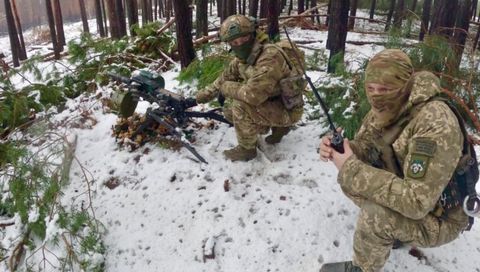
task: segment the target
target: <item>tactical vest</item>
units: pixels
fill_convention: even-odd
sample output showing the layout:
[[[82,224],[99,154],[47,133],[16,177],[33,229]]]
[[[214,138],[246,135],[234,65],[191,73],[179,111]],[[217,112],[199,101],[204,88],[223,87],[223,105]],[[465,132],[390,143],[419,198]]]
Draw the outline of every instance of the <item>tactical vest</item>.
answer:
[[[389,128],[381,133],[375,133],[373,141],[376,147],[369,151],[369,160],[372,166],[394,173],[404,179],[404,175],[394,151],[392,144],[396,141],[400,134],[410,121],[413,119],[423,106],[432,101],[441,101],[447,104],[457,118],[464,138],[462,151],[462,155],[458,163],[454,173],[439,199],[435,208],[431,213],[437,217],[444,219],[447,217],[450,210],[458,207],[465,203],[468,210],[477,210],[480,202],[475,189],[475,185],[479,178],[479,170],[475,151],[473,145],[468,137],[464,121],[457,108],[446,99],[442,97],[436,96],[423,103],[413,107],[409,114],[402,118]],[[473,217],[470,213],[469,216],[469,224],[466,230],[470,230],[473,223]]]
[[[282,102],[288,110],[299,107],[303,107],[304,102],[303,99],[303,92],[307,85],[307,81],[303,77],[303,67],[305,60],[304,53],[295,46],[286,41],[281,41],[274,44],[265,44],[263,48],[275,47],[282,55],[290,69],[290,76],[280,80],[279,85],[280,85]]]

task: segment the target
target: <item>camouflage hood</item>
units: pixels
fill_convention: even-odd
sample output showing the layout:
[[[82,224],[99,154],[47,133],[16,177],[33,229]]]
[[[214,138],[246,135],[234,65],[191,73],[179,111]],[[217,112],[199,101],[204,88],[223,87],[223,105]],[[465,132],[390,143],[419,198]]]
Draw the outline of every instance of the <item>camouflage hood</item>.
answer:
[[[432,73],[427,71],[422,71],[413,74],[409,88],[411,89],[410,95],[407,103],[405,111],[408,112],[410,111],[412,107],[427,101],[431,98],[440,94],[441,92],[441,87],[439,78]]]
[[[249,65],[253,65],[262,52],[263,48],[263,46],[268,40],[268,35],[264,32],[260,30],[257,30],[256,33],[255,38],[255,42],[251,51],[251,52],[246,61]]]

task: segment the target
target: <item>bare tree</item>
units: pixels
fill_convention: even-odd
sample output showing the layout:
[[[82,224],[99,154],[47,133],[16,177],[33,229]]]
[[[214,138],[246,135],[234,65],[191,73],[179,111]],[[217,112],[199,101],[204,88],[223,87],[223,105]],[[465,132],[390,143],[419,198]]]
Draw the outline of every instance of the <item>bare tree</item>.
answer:
[[[390,0],[390,6],[389,11],[387,15],[387,22],[385,27],[385,31],[388,31],[390,27],[391,22],[395,8],[395,5],[396,1],[394,0]]]
[[[181,67],[184,68],[188,66],[196,57],[195,52],[193,46],[192,35],[191,33],[192,29],[192,25],[189,6],[187,1],[173,1],[173,7],[175,12],[177,41],[178,51],[180,57]]]
[[[395,28],[400,29],[402,26],[402,22],[405,15],[405,4],[404,0],[397,0],[394,17],[393,24]]]
[[[260,13],[259,17],[262,18],[267,18],[268,12],[268,1],[270,0],[260,0]]]
[[[305,10],[305,4],[304,0],[298,0],[297,4],[297,8],[298,14],[300,14],[304,12]]]
[[[350,3],[350,16],[348,23],[348,30],[353,30],[355,23],[355,18],[352,18],[356,16],[357,7],[358,3],[358,0],[351,0]]]
[[[83,31],[89,33],[89,27],[87,17],[86,9],[84,0],[79,0],[79,4],[81,15],[83,26]]]
[[[196,5],[197,5],[196,14],[196,37],[199,38],[208,35],[208,0],[197,0]]]
[[[137,0],[126,0],[126,8],[128,21],[130,29],[130,35],[132,36],[136,36],[136,34],[132,26],[138,24],[138,7]]]
[[[326,48],[330,50],[329,62],[327,72],[331,73],[335,72],[336,64],[343,63],[343,59],[345,50],[345,45],[347,33],[348,18],[349,4],[349,0],[336,0],[331,2],[331,8],[329,17],[328,32],[328,37],[327,41]]]
[[[471,7],[472,3],[471,0],[459,0],[459,6],[455,28],[455,32],[453,36],[452,42],[454,47],[454,51],[456,56],[453,64],[455,68],[459,67],[465,46],[466,40],[468,35],[469,25],[471,14]]]
[[[18,34],[19,42],[19,59],[22,60],[26,60],[27,58],[26,49],[24,40],[23,36],[23,32],[16,4],[16,0],[12,0],[11,4],[14,18],[15,18],[16,29]]]
[[[370,13],[369,19],[370,18],[372,20],[374,19],[374,15],[376,6],[376,0],[371,0]]]
[[[4,0],[5,9],[6,17],[8,28],[10,42],[12,54],[12,60],[15,67],[17,67],[20,65],[19,58],[19,54],[18,50],[20,45],[18,38],[18,35],[15,23],[10,0]]]
[[[171,16],[172,12],[172,0],[166,0],[165,7],[165,16],[167,21],[170,21]]]
[[[280,11],[279,6],[277,2],[277,0],[268,0],[268,16],[267,14],[268,22],[268,34],[271,41],[279,39],[280,35],[279,28],[279,24],[278,19]]]
[[[101,0],[95,0],[95,9],[96,17],[97,29],[101,37],[105,37],[105,30],[103,22],[103,17]]]
[[[63,46],[67,44],[66,43],[63,25],[63,21],[62,12],[61,6],[59,0],[53,0],[54,15],[56,28],[56,32],[58,41],[59,50],[63,52]]]
[[[257,18],[258,14],[259,2],[259,0],[250,0],[249,5],[249,15],[255,18]]]
[[[120,37],[126,36],[127,35],[126,24],[125,12],[123,6],[123,0],[115,0],[115,11],[118,22],[119,29],[119,33]]]
[[[50,0],[45,0],[46,9],[47,13],[47,17],[49,24],[50,33],[53,46],[55,59],[60,59],[60,53],[61,51],[58,43],[56,30],[55,26],[55,22],[52,4]]]
[[[431,6],[432,0],[424,0],[424,2],[422,12],[422,19],[419,37],[419,41],[423,41],[425,33],[428,31],[429,22],[430,20],[430,16]]]
[[[458,0],[436,0],[434,6],[435,11],[430,29],[430,33],[444,36],[448,38],[452,35],[452,31],[454,24],[455,26],[456,15],[458,4]]]

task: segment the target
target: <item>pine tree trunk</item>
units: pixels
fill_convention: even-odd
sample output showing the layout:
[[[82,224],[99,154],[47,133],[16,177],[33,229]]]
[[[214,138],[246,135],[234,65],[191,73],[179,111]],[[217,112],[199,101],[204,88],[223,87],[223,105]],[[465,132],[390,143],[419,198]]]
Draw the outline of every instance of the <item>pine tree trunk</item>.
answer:
[[[54,14],[56,28],[56,32],[58,41],[58,44],[60,52],[63,51],[63,46],[66,45],[64,30],[63,25],[63,19],[61,6],[59,0],[53,0]]]
[[[297,5],[297,10],[298,14],[300,14],[304,12],[306,10],[304,9],[305,5],[304,0],[298,0]]]
[[[424,2],[422,10],[422,19],[419,37],[419,41],[423,41],[425,33],[428,31],[430,18],[431,6],[432,0],[424,0]]]
[[[60,59],[60,48],[58,44],[57,33],[56,34],[54,14],[51,0],[45,0],[47,15],[52,43],[53,44],[54,54],[55,59]]]
[[[345,45],[347,33],[348,18],[349,4],[349,0],[336,0],[331,2],[331,6],[328,29],[328,37],[327,41],[326,48],[330,50],[329,62],[327,72],[330,73],[334,73],[338,63],[343,63],[343,57],[345,50]]]
[[[268,10],[268,1],[270,0],[260,0],[260,16],[258,17],[263,18],[267,18]]]
[[[138,24],[138,7],[137,0],[126,0],[126,7],[128,22],[131,36],[136,36],[136,34],[132,26]]]
[[[105,37],[105,30],[103,22],[102,9],[101,3],[100,0],[95,0],[95,4],[96,20],[98,33],[99,33],[101,37]]]
[[[290,0],[289,4],[288,13],[289,17],[291,14],[292,9],[293,11],[293,0]]]
[[[196,37],[199,38],[203,37],[208,35],[208,0],[197,0],[196,5],[197,9],[196,10]]]
[[[458,4],[458,0],[436,0],[435,3],[435,12],[433,18],[432,25],[431,23],[430,33],[441,35],[448,38],[452,36],[452,30],[454,25],[455,25],[457,9]]]
[[[371,0],[370,13],[369,19],[370,18],[372,20],[374,19],[374,15],[376,6],[376,0]]]
[[[471,0],[459,0],[459,4],[454,36],[453,37],[453,43],[455,55],[455,60],[454,64],[456,69],[458,69],[460,65],[468,34],[470,18],[471,16],[471,7],[472,3]]]
[[[102,11],[104,22],[105,35],[108,36],[108,30],[109,30],[108,26],[107,11],[107,7],[105,3],[105,1],[109,1],[107,0],[101,0],[102,10]]]
[[[165,7],[165,15],[167,23],[169,21],[170,21],[171,16],[172,12],[172,3],[171,1],[173,0],[166,0]]]
[[[237,13],[236,10],[236,0],[227,0],[227,13],[225,18],[226,18]]]
[[[20,65],[19,58],[19,50],[20,44],[18,39],[18,35],[16,26],[10,0],[4,0],[5,11],[6,15],[6,19],[8,27],[9,37],[11,47],[12,59],[14,66],[14,67],[18,67]]]
[[[109,21],[111,37],[114,39],[118,39],[122,37],[119,33],[119,28],[118,22],[115,11],[115,0],[106,0],[106,4],[108,16],[108,21]]]
[[[398,29],[401,29],[403,20],[405,13],[405,4],[404,0],[397,0],[395,11],[395,14],[393,22],[394,27]]]
[[[165,16],[164,7],[164,0],[159,0],[159,8],[158,15],[159,13],[159,18],[163,18]]]
[[[472,20],[474,21],[475,20],[476,10],[477,10],[478,0],[474,0],[472,3],[471,14],[471,16],[470,14]]]
[[[180,57],[181,67],[184,68],[188,66],[195,58],[195,52],[193,46],[191,30],[192,32],[192,25],[189,4],[185,1],[174,1],[173,4],[176,20],[176,31],[178,46],[178,52]]]
[[[249,5],[249,16],[256,18],[258,17],[258,11],[259,3],[258,1],[260,0],[250,0]]]
[[[123,37],[127,35],[126,24],[125,12],[123,6],[123,0],[116,0],[115,3],[115,7],[116,19],[118,22],[118,27],[120,37],[119,38]]]
[[[89,33],[89,27],[87,17],[86,9],[84,0],[79,0],[79,4],[81,16],[83,27],[83,31],[87,33]]]
[[[19,59],[22,60],[26,60],[27,58],[26,48],[25,45],[22,28],[16,5],[16,0],[12,0],[11,4],[14,18],[15,20],[17,33],[18,33],[19,42],[19,46],[18,50],[19,54]]]
[[[242,15],[246,15],[247,11],[246,13],[246,6],[247,8],[246,4],[247,0],[243,0],[242,3]]]
[[[358,0],[351,0],[350,3],[350,15],[351,17],[355,17],[356,15],[357,8],[358,2]],[[348,30],[353,30],[354,28],[355,22],[355,18],[351,18],[349,18],[348,25]]]
[[[315,23],[315,18],[316,18],[318,26],[319,24],[320,26],[320,17],[318,16],[312,16],[312,23],[316,24]],[[311,0],[311,8],[316,7],[317,5],[317,0]],[[318,9],[316,9],[312,11],[312,14],[314,14],[318,15],[319,13]]]
[[[275,40],[279,40],[280,36],[279,27],[278,17],[280,12],[279,7],[277,0],[268,0],[268,16],[267,14],[268,22],[268,30],[267,30],[270,40],[275,41]]]
[[[387,21],[385,29],[385,31],[388,31],[390,28],[390,26],[392,19],[395,8],[395,5],[396,1],[394,0],[390,0],[390,6],[389,11],[387,17]]]

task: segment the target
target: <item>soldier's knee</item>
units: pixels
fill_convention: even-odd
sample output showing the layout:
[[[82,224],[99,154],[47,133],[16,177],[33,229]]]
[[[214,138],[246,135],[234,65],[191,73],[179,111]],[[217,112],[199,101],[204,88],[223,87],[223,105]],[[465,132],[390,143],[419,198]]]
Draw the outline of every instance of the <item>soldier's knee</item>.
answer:
[[[370,232],[374,232],[378,234],[383,233],[381,234],[389,233],[393,232],[395,228],[396,222],[399,214],[390,209],[385,207],[369,201],[365,201],[362,206],[357,226],[358,228],[369,229]]]

